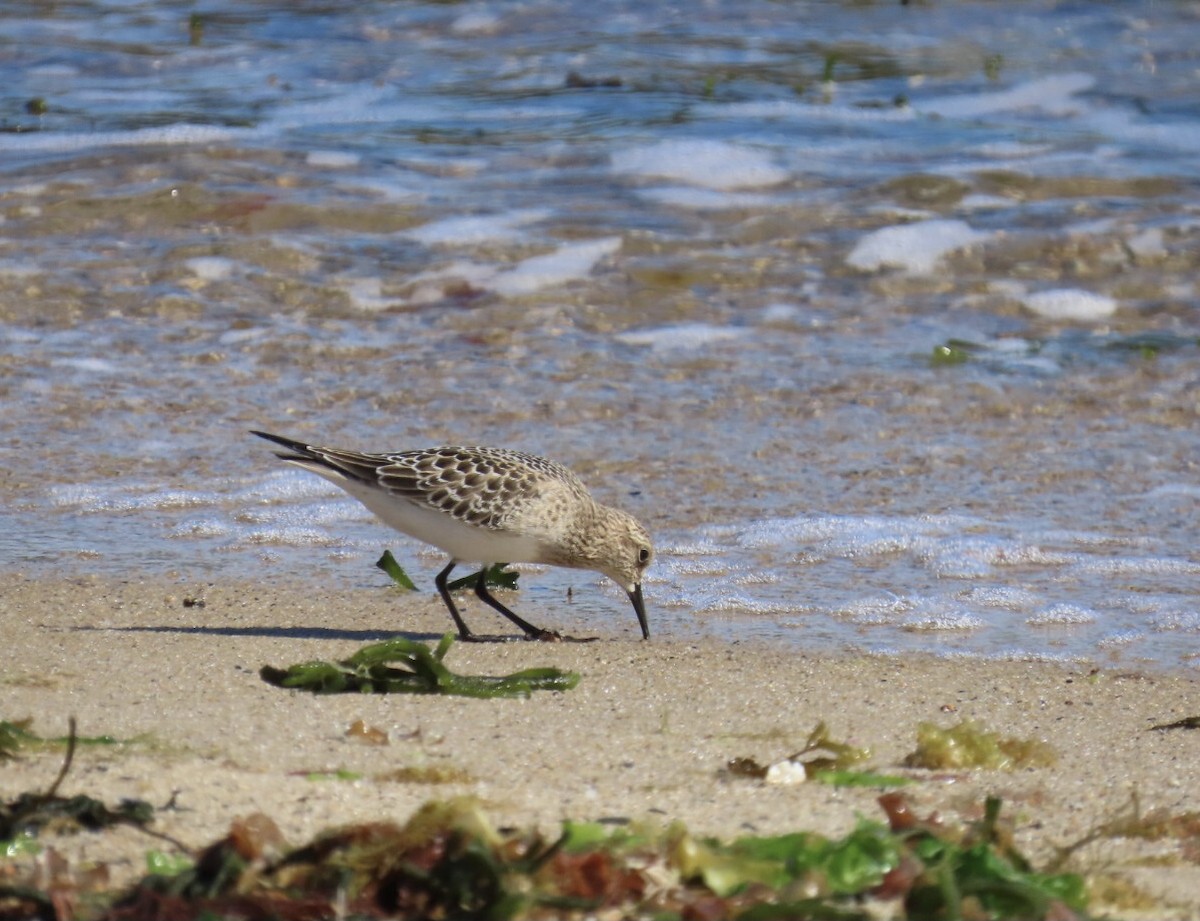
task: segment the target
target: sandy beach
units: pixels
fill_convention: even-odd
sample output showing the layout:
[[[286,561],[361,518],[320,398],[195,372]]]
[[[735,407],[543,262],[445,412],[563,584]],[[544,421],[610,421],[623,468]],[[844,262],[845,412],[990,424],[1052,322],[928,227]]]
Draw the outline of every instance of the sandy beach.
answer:
[[[807,784],[780,786],[727,777],[722,769],[732,757],[774,762],[798,750],[819,719],[838,740],[871,748],[871,766],[894,773],[915,745],[917,723],[977,719],[1002,735],[1046,740],[1058,754],[1057,766],[1013,771],[918,772],[907,794],[920,813],[936,811],[948,819],[977,817],[985,795],[998,795],[1017,826],[1017,842],[1036,863],[1136,808],[1143,815],[1181,815],[1195,810],[1200,780],[1200,731],[1150,731],[1151,726],[1200,714],[1200,681],[1189,675],[1121,673],[1073,666],[957,659],[812,656],[789,649],[714,640],[636,639],[622,619],[589,644],[455,644],[446,662],[462,674],[500,674],[545,664],[580,672],[576,689],[512,700],[352,695],[318,696],[271,687],[258,676],[262,666],[341,658],[403,626],[409,638],[435,639],[448,624],[437,598],[366,589],[336,593],[239,584],[190,585],[167,581],[49,580],[10,575],[0,580],[0,620],[7,649],[0,671],[0,718],[31,717],[40,736],[64,735],[72,715],[82,736],[109,735],[133,742],[115,747],[82,747],[59,794],[85,793],[113,803],[127,796],[177,808],[159,811],[154,828],[196,847],[223,835],[234,817],[264,811],[296,845],[328,826],[384,818],[402,821],[427,800],[466,792],[482,799],[495,823],[556,830],[561,820],[611,818],[682,820],[692,831],[724,837],[805,830],[841,836],[862,816],[882,819],[874,791]],[[1075,853],[1067,867],[1099,877],[1121,878],[1149,897],[1147,907],[1120,911],[1122,917],[1200,918],[1200,878],[1195,837],[1152,839],[1106,835]],[[120,880],[141,874],[146,850],[162,845],[131,829],[59,838],[55,846],[75,862],[106,861]],[[27,755],[0,768],[3,797],[48,787],[58,770],[61,753]],[[366,745],[346,733],[356,720],[389,734],[387,745]],[[353,771],[358,780],[314,779],[314,774]]]

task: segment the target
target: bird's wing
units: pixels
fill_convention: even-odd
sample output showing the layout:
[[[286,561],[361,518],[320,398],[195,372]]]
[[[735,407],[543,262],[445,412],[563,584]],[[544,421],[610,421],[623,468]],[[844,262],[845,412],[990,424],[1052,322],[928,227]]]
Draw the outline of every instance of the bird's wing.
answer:
[[[565,474],[573,480],[573,475],[551,462],[517,452],[485,448],[450,447],[388,455],[388,463],[377,470],[379,485],[391,493],[418,504],[437,509],[471,525],[498,530],[506,528],[506,520],[528,500],[541,492],[551,474],[560,478]]]

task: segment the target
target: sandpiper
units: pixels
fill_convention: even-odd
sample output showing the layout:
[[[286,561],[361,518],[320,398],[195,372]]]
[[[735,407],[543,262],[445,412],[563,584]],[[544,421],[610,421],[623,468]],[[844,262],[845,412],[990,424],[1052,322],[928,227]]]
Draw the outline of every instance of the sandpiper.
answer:
[[[559,463],[521,452],[497,448],[448,446],[421,450],[374,454],[316,446],[260,431],[252,433],[288,449],[276,456],[337,484],[392,528],[444,550],[451,559],[434,580],[463,640],[476,639],[459,612],[447,587],[447,578],[458,563],[493,564],[527,562],[598,571],[612,579],[627,592],[646,640],[649,632],[641,588],[642,575],[653,560],[653,545],[644,527],[628,513],[598,503],[575,474]],[[520,628],[528,639],[557,640],[560,634],[532,626],[492,596],[481,573],[474,590],[479,598]]]

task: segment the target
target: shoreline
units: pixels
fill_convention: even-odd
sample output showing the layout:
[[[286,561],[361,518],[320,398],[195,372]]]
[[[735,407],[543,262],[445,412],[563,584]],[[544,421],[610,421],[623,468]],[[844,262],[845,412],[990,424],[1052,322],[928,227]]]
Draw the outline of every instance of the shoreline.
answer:
[[[376,589],[326,592],[237,583],[207,585],[200,604],[185,605],[187,586],[167,580],[41,579],[0,575],[0,620],[10,651],[0,672],[4,720],[33,717],[33,733],[60,736],[75,715],[80,736],[108,735],[133,742],[113,747],[80,747],[60,794],[85,793],[111,803],[137,797],[159,807],[154,828],[197,848],[226,834],[231,819],[261,811],[275,820],[290,845],[303,844],[324,827],[385,818],[402,822],[426,801],[461,794],[476,795],[495,824],[556,830],[564,819],[681,820],[692,832],[726,839],[803,830],[844,836],[861,817],[883,820],[876,791],[812,783],[784,786],[728,777],[722,769],[734,757],[773,763],[799,750],[818,721],[827,723],[832,738],[872,750],[869,767],[894,774],[915,746],[918,722],[947,727],[969,718],[1006,737],[1045,740],[1059,756],[1054,767],[921,773],[904,792],[920,815],[937,812],[949,822],[975,819],[987,795],[999,796],[1016,827],[1016,844],[1038,866],[1069,844],[1122,817],[1193,814],[1200,781],[1200,731],[1149,731],[1149,727],[1200,714],[1200,680],[1190,674],[1093,670],[1072,664],[804,653],[749,641],[601,638],[595,643],[454,644],[445,663],[463,674],[503,674],[542,665],[580,672],[576,689],[503,700],[393,695],[314,695],[269,686],[258,668],[346,657],[397,623],[396,596]],[[1128,835],[1103,837],[1076,852],[1066,868],[1128,879],[1162,908],[1120,913],[1124,917],[1200,918],[1200,871],[1191,837],[1148,840]],[[137,878],[155,841],[128,828],[57,838],[53,846],[73,861],[111,861],[114,880]],[[26,754],[0,771],[4,799],[49,787],[61,764],[61,750]],[[437,597],[414,596],[403,601],[404,636],[426,640],[442,636],[447,618]],[[389,736],[388,745],[368,745],[345,733],[357,719]],[[313,779],[341,771],[358,779]]]

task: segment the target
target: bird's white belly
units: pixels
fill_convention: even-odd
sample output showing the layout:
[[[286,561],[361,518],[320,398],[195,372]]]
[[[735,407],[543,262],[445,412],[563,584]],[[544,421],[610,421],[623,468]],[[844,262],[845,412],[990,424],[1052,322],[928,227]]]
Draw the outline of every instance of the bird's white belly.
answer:
[[[541,562],[542,558],[540,546],[534,538],[510,532],[489,530],[468,524],[436,509],[426,508],[376,489],[345,480],[333,480],[356,498],[385,523],[401,532],[442,549],[457,561],[484,564],[504,562]]]

